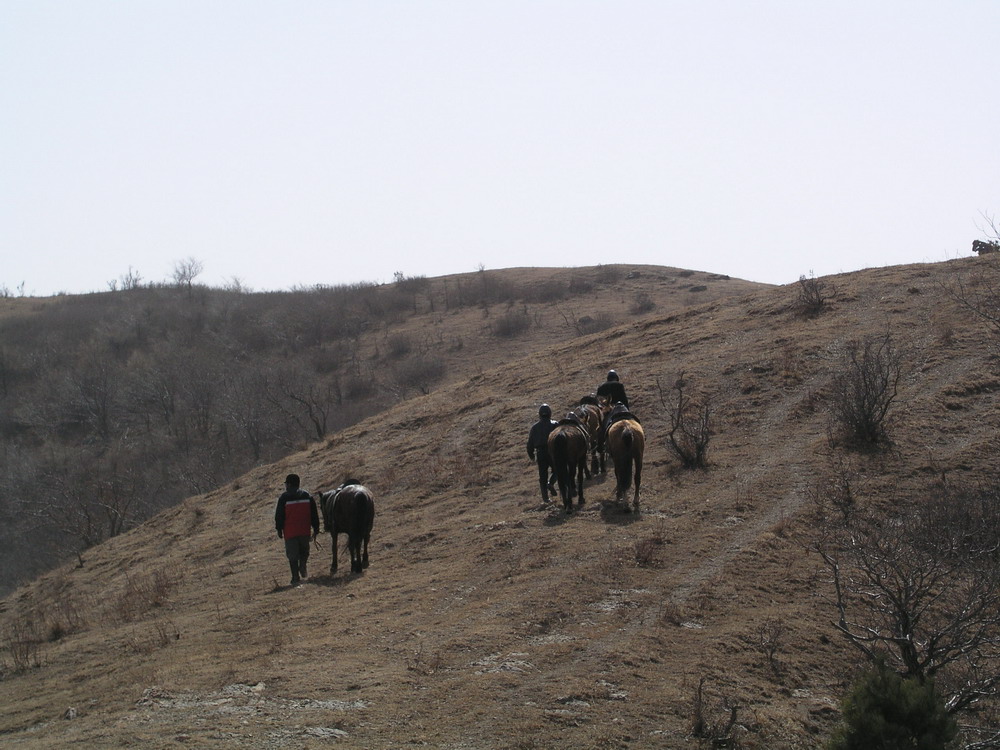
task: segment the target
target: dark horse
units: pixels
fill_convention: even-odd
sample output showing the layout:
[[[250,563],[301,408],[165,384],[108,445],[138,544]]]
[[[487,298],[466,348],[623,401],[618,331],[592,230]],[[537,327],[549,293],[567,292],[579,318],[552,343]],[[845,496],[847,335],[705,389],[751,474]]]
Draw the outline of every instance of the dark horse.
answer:
[[[606,466],[603,424],[611,408],[605,399],[600,399],[592,394],[581,398],[579,405],[573,412],[579,415],[587,428],[590,436],[591,461],[590,468],[590,474],[605,473]]]
[[[560,495],[563,501],[564,508],[568,512],[572,510],[572,498],[578,494],[580,506],[584,503],[583,490],[583,481],[589,443],[589,435],[585,426],[576,419],[569,417],[560,421],[550,434],[548,440],[548,453],[557,477]]]
[[[639,512],[639,497],[644,447],[644,431],[637,420],[627,417],[613,421],[607,430],[607,443],[614,465],[617,483],[616,490],[616,501],[620,503],[624,500],[627,506],[626,494],[633,483],[633,464],[634,466],[634,486],[633,507],[635,512]]]
[[[351,559],[351,571],[360,574],[369,564],[368,546],[375,515],[374,503],[372,493],[362,485],[353,482],[342,485],[334,490],[321,493],[321,509],[325,530],[331,533],[332,550],[331,575],[335,574],[337,569],[337,536],[341,533],[348,534],[348,547]]]

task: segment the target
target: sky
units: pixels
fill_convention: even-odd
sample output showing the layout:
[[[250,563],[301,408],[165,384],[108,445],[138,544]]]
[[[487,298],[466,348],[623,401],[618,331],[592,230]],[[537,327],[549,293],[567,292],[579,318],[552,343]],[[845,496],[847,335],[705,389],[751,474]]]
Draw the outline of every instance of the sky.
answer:
[[[148,282],[169,281],[179,262],[196,259],[204,285],[276,290],[513,267],[570,267],[614,263],[673,266],[777,284],[876,266],[942,261],[971,255],[971,241],[992,236],[990,221],[1000,214],[1000,57],[996,53],[1000,6],[996,0],[818,1],[808,0],[294,0],[0,0],[0,292],[35,296],[106,291],[129,274]]]

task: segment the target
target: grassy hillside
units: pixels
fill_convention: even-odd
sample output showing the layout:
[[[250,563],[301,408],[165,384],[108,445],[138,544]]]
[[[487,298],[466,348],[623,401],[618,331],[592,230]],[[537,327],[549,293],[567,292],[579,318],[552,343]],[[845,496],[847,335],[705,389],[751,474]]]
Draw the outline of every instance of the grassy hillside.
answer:
[[[998,386],[987,328],[943,290],[984,267],[985,258],[877,269],[822,280],[837,292],[816,317],[800,315],[797,284],[661,310],[587,336],[545,336],[544,346],[493,345],[493,359],[463,363],[463,375],[426,394],[410,398],[210,492],[189,499],[12,593],[2,604],[0,631],[4,633],[1,735],[9,746],[294,747],[593,748],[710,747],[712,730],[729,724],[743,748],[812,748],[820,746],[838,717],[837,704],[858,667],[857,656],[837,634],[827,570],[808,545],[819,522],[823,482],[850,472],[859,506],[918,501],[931,482],[988,482],[995,474]],[[603,475],[586,484],[587,504],[571,515],[541,503],[523,445],[538,402],[548,401],[558,413],[592,390],[610,365],[618,369],[648,436],[641,515],[627,514],[610,504],[614,478]],[[329,537],[321,535],[306,586],[286,588],[287,567],[271,521],[274,501],[289,470],[299,473],[307,490],[331,489],[348,473],[370,485],[378,503],[369,570],[328,576]],[[890,331],[905,361],[886,450],[857,452],[838,444],[831,422],[832,387],[851,341]],[[690,390],[712,404],[714,427],[706,470],[684,470],[666,445],[671,385],[683,371]],[[569,303],[552,302],[546,316],[561,317]]]
[[[762,286],[680,269],[621,266],[576,269],[505,269],[437,278],[399,277],[394,284],[304,288],[282,293],[154,286],[100,294],[39,299],[0,299],[0,519],[0,594],[107,538],[125,531],[191,494],[204,492],[400,402],[558,342]],[[47,502],[39,505],[33,498],[38,486],[46,487]]]

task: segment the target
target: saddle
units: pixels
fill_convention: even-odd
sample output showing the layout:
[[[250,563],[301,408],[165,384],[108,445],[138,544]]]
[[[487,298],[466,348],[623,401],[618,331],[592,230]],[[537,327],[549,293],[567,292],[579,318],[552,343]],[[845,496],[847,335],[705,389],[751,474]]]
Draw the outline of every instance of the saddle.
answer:
[[[641,424],[640,420],[631,412],[626,408],[623,407],[619,410],[613,410],[609,416],[607,422],[607,426],[609,426],[615,422],[625,419],[633,420],[637,423]]]
[[[565,417],[561,419],[557,422],[557,425],[574,425],[580,427],[586,427],[581,420],[576,414],[570,413]]]

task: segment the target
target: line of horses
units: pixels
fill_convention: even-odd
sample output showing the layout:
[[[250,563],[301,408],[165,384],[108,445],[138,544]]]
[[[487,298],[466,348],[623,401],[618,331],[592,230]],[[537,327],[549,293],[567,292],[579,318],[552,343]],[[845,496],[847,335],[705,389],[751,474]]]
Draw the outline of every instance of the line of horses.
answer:
[[[644,432],[637,418],[621,404],[612,405],[592,395],[581,399],[579,404],[553,429],[548,438],[548,451],[556,476],[564,508],[569,513],[572,509],[574,496],[583,505],[583,480],[606,471],[606,456],[610,453],[616,476],[616,502],[628,505],[626,496],[630,487],[634,486],[632,509],[638,513],[644,443]],[[338,535],[347,534],[352,573],[360,573],[370,565],[368,548],[375,517],[374,499],[370,490],[353,479],[347,479],[336,489],[319,493],[319,503],[324,531],[331,534],[331,576],[336,574],[338,566]]]
[[[632,509],[639,513],[639,496],[645,438],[643,429],[637,418],[621,403],[612,405],[604,399],[589,395],[582,398],[577,406],[562,419],[551,432],[548,439],[549,458],[556,476],[560,495],[566,512],[572,512],[574,496],[580,505],[584,503],[583,480],[606,470],[606,455],[610,453],[616,476],[615,502],[623,503],[628,510],[627,495],[630,487],[634,487]]]

